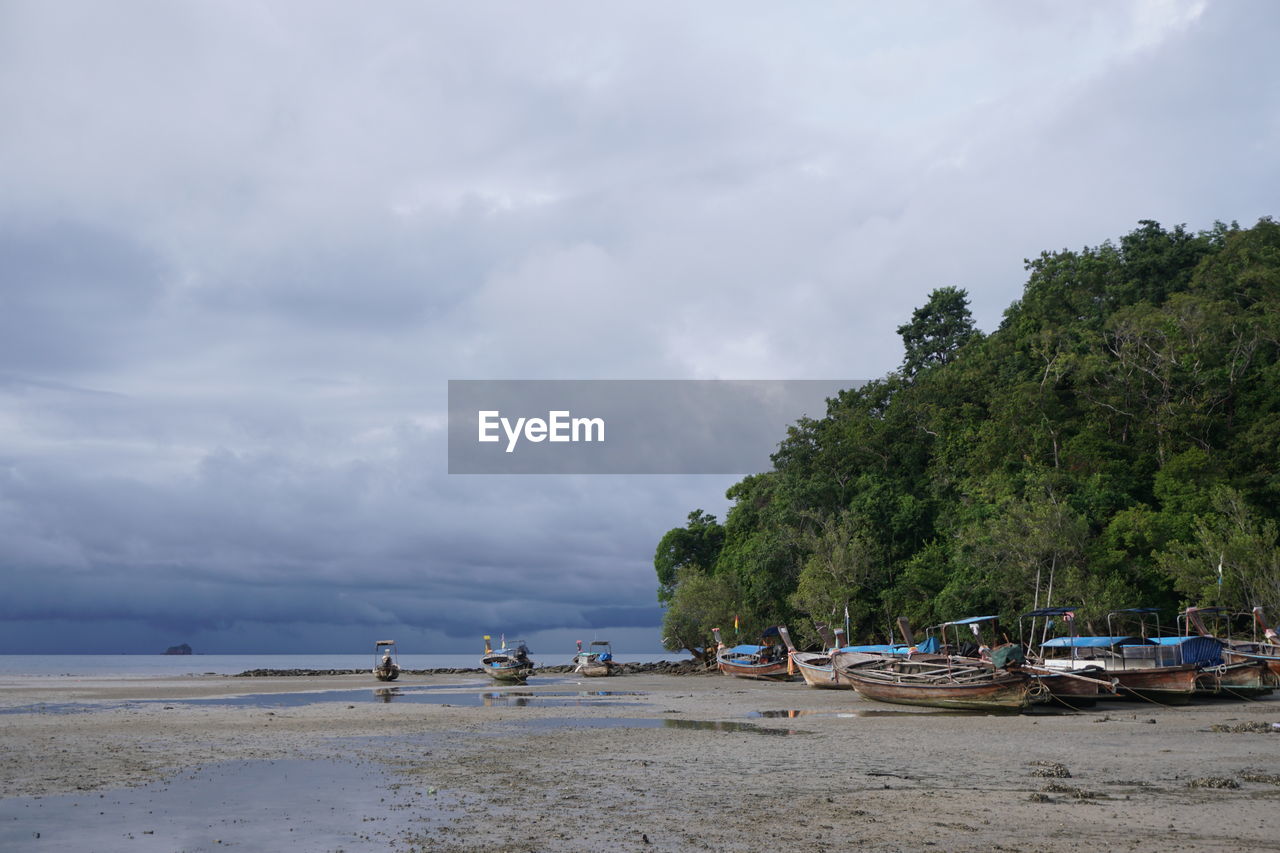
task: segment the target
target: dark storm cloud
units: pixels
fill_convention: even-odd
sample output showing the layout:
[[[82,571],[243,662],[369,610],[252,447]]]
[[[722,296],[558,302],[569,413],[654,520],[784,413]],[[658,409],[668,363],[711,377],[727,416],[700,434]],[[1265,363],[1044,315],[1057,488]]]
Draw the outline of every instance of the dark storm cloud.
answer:
[[[545,639],[612,628],[658,643],[652,554],[658,538],[696,506],[723,515],[729,478],[449,477],[445,473],[446,380],[878,377],[901,361],[896,329],[937,285],[969,288],[980,325],[989,330],[1021,288],[1024,256],[1118,237],[1145,217],[1197,227],[1272,213],[1279,92],[1265,70],[1275,4],[1134,1],[1116,4],[900,3],[884,9],[855,5],[713,4],[692,9],[638,4],[492,9],[443,4],[383,3],[373,12],[343,4],[5,3],[0,14],[0,561],[0,649],[34,650],[29,638],[59,631],[60,650],[152,651],[188,639],[205,651],[344,650],[388,631],[433,651],[476,647],[480,633],[540,632]]]

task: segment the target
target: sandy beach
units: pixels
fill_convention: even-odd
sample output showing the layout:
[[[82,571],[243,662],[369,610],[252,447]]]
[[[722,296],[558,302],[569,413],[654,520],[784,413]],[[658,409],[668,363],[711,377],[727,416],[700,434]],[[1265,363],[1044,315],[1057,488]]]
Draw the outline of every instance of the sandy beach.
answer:
[[[713,676],[644,675],[597,679],[536,675],[526,687],[496,688],[474,675],[406,676],[391,694],[369,675],[248,679],[212,675],[162,679],[13,679],[0,685],[0,847],[8,850],[199,850],[244,849],[493,851],[1030,850],[1280,850],[1280,733],[1277,701],[1206,702],[1175,709],[1144,703],[1111,703],[1083,712],[993,716],[933,712],[868,702],[853,693]]]

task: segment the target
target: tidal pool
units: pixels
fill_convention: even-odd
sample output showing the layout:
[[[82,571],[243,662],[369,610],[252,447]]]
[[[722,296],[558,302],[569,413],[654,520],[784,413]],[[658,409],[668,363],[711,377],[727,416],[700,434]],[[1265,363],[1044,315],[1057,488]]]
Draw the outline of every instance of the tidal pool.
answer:
[[[144,786],[96,792],[0,800],[0,849],[7,851],[210,851],[237,847],[248,850],[387,850],[403,833],[411,816],[415,831],[452,819],[454,802],[448,795],[409,788],[379,763],[292,759],[221,762],[201,765]]]

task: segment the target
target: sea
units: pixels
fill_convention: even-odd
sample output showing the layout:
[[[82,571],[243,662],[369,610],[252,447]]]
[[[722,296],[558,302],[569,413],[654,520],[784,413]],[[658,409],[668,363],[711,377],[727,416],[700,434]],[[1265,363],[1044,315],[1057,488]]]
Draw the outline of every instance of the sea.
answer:
[[[0,655],[0,678],[40,677],[111,678],[142,677],[175,677],[189,675],[234,675],[256,669],[290,670],[369,669],[374,665],[374,658],[368,654],[254,655],[76,655],[71,654],[29,655]],[[479,667],[479,656],[474,654],[405,654],[398,657],[400,668],[407,670]],[[689,655],[671,652],[630,654],[615,651],[615,660],[624,663],[646,663],[687,660]],[[544,657],[534,654],[533,658],[538,665],[551,666],[571,664],[572,654]]]

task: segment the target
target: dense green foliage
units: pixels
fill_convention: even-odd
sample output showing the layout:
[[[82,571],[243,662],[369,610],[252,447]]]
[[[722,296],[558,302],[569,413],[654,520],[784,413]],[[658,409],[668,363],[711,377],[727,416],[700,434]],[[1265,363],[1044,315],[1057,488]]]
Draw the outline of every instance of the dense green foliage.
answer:
[[[1025,291],[989,336],[975,330],[963,290],[942,287],[899,330],[907,351],[902,370],[829,400],[826,418],[797,421],[773,455],[774,470],[746,477],[727,492],[733,504],[723,525],[700,511],[664,537],[656,558],[669,648],[695,647],[725,614],[741,615],[744,636],[778,620],[788,622],[797,638],[812,642],[814,622],[843,623],[847,608],[854,638],[884,638],[898,614],[923,624],[987,613],[1014,616],[1037,605],[1077,604],[1086,623],[1121,607],[1202,604],[1280,607],[1280,224],[1264,218],[1251,229],[1220,225],[1199,234],[1146,221],[1116,244],[1046,253],[1028,262]]]

